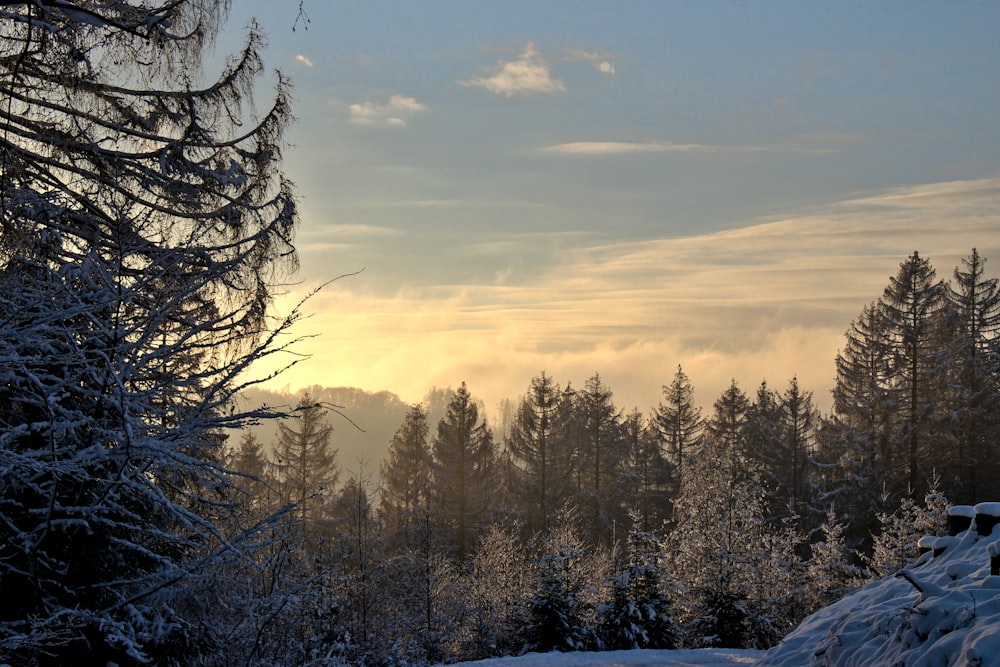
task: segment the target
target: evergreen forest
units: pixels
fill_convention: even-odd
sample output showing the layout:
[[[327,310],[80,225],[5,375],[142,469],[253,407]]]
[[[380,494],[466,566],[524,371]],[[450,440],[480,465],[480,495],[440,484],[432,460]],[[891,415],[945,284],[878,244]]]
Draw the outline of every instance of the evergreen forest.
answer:
[[[276,318],[272,302],[296,270],[297,193],[280,168],[291,110],[290,84],[280,73],[267,104],[255,99],[263,37],[254,24],[215,80],[205,83],[200,61],[225,15],[226,3],[206,0],[159,2],[0,2],[0,600],[0,665],[423,665],[536,651],[773,646],[806,615],[867,581],[892,574],[916,555],[918,536],[943,532],[948,506],[1000,499],[1000,287],[974,249],[948,278],[939,278],[930,261],[915,251],[845,331],[830,414],[821,414],[795,377],[745,390],[736,380],[704,411],[682,366],[665,373],[663,390],[651,414],[623,411],[599,373],[576,385],[540,371],[494,425],[466,382],[429,403],[405,406],[381,461],[342,461],[331,419],[340,408],[306,394],[290,407],[247,403],[243,398],[272,377],[253,378],[254,364],[294,349],[297,324],[310,303]],[[266,442],[255,431],[262,422],[274,425]]]

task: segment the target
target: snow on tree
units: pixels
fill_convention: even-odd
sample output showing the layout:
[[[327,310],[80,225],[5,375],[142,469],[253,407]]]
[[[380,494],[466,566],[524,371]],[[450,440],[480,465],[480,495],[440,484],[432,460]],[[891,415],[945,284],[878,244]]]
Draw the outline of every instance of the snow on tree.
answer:
[[[861,583],[861,571],[852,562],[852,554],[847,546],[845,525],[837,517],[832,506],[820,527],[820,538],[810,545],[810,557],[806,564],[806,573],[804,593],[806,607],[810,613],[840,599]]]
[[[531,594],[531,575],[525,553],[525,547],[518,539],[516,530],[492,525],[478,543],[470,565],[469,575],[469,628],[470,644],[467,657],[474,659],[517,653],[524,645],[524,634],[527,623],[528,605]]]
[[[683,613],[678,615],[690,643],[699,646],[744,647],[769,645],[775,638],[775,601],[791,598],[787,585],[776,591],[773,586],[780,585],[773,568],[794,566],[792,542],[767,521],[767,508],[758,465],[748,456],[746,428],[750,402],[734,382],[716,401],[700,455],[688,465],[675,506],[676,527],[669,535],[670,548],[665,555],[673,574],[683,586]]]
[[[871,554],[865,556],[864,561],[871,580],[893,575],[918,557],[918,540],[925,535],[935,536],[947,534],[947,513],[950,503],[937,489],[935,479],[921,506],[911,497],[905,496],[900,499],[898,509],[891,512],[884,510],[877,513],[880,530],[873,538]],[[890,496],[886,494],[883,498],[887,505]]]
[[[578,535],[573,516],[564,509],[554,529],[542,538],[540,555],[532,560],[533,594],[528,604],[528,626],[525,650],[538,652],[587,650],[597,647],[598,638],[594,625],[594,615],[600,595],[598,582],[606,579],[601,553],[597,550],[589,551]]]
[[[652,648],[675,648],[679,643],[680,630],[673,618],[672,601],[667,595],[661,572],[662,552],[654,536],[641,528],[641,516],[634,514],[632,527],[627,538],[624,557],[617,557],[610,587],[610,599],[602,603],[597,610],[601,640],[605,650]]]
[[[5,3],[0,12],[0,82],[6,107],[0,122],[0,452],[0,569],[5,601],[0,612],[0,661],[27,663],[185,661],[207,647],[168,600],[192,588],[254,533],[227,527],[229,478],[220,462],[224,431],[274,413],[236,409],[231,401],[251,363],[280,349],[274,341],[299,314],[275,323],[266,317],[273,289],[297,263],[291,240],[297,216],[292,188],[279,171],[282,135],[289,118],[288,82],[279,74],[273,103],[260,119],[241,111],[262,68],[258,52],[263,37],[251,26],[244,51],[229,62],[218,81],[200,89],[200,54],[217,30],[227,4],[200,0],[88,3],[71,1]]]

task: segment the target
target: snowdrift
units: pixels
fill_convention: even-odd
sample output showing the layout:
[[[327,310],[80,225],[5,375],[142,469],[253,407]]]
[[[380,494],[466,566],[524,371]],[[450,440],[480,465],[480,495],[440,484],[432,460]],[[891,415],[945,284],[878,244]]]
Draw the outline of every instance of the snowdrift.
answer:
[[[984,537],[974,525],[955,536],[921,541],[921,547],[929,550],[895,576],[871,583],[809,616],[777,646],[761,656],[760,665],[790,667],[810,665],[899,665],[937,667],[1000,665],[1000,576],[991,576],[991,556],[1000,562],[1000,527]],[[992,530],[992,518],[979,514],[996,511],[993,503],[976,506],[977,522],[982,530]]]

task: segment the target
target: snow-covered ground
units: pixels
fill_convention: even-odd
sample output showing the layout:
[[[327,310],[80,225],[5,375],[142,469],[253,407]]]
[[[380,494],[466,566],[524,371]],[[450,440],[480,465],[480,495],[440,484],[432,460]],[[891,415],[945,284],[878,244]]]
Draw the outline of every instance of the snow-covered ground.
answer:
[[[457,665],[468,667],[655,667],[667,666],[680,667],[727,667],[735,665],[753,665],[761,655],[761,651],[749,650],[707,649],[683,650],[642,650],[626,651],[553,653],[530,653],[524,656],[486,659],[480,661],[457,663]]]
[[[1000,527],[987,537],[979,536],[974,527],[955,537],[938,557],[926,554],[896,576],[871,583],[807,618],[778,645],[764,655],[759,664],[771,667],[802,667],[813,665],[917,665],[939,667],[1000,665],[1000,576],[990,576],[991,549],[1000,549]]]

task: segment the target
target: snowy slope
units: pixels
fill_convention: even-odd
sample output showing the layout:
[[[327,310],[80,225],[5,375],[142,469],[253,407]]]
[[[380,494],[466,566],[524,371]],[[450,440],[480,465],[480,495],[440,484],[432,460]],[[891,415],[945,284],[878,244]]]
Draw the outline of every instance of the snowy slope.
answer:
[[[927,553],[897,576],[872,583],[808,617],[776,647],[766,653],[759,664],[768,666],[799,667],[810,665],[896,665],[937,667],[1000,665],[1000,576],[990,576],[990,547],[1000,548],[1000,527],[987,537],[978,536],[974,527],[959,534],[937,558]]]
[[[712,649],[697,649],[695,650],[647,650],[561,653],[532,653],[517,657],[496,658],[454,664],[447,667],[654,667],[729,667],[743,665],[753,665],[762,653],[754,650]]]

